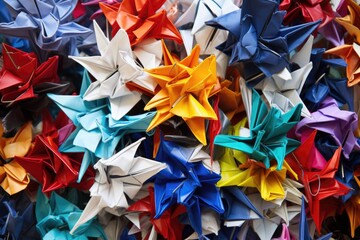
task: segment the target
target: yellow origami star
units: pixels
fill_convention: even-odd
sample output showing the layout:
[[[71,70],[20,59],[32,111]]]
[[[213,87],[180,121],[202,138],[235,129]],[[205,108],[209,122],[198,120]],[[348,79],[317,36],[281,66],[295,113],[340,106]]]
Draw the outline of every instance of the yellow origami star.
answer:
[[[181,117],[186,123],[196,138],[204,145],[206,145],[206,139],[205,120],[217,120],[217,115],[207,99],[219,91],[221,87],[216,74],[216,60],[215,56],[210,56],[200,63],[199,60],[200,49],[198,45],[194,47],[190,55],[180,61],[174,58],[163,43],[164,59],[164,66],[152,69],[146,70],[155,80],[160,85],[161,89],[148,103],[145,107],[145,111],[153,108],[157,108],[157,113],[147,129],[149,131],[172,117],[177,116]]]

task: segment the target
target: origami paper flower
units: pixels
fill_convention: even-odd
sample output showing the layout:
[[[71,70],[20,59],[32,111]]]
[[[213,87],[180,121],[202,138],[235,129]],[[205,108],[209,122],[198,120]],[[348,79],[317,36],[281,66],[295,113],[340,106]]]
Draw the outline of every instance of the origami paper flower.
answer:
[[[81,180],[84,173],[90,164],[95,164],[95,159],[94,155],[101,158],[108,158],[113,155],[114,151],[120,140],[126,133],[144,132],[155,114],[154,111],[132,116],[127,115],[118,121],[114,120],[109,114],[109,111],[105,102],[101,100],[91,101],[84,101],[85,90],[90,86],[90,79],[88,73],[84,72],[83,80],[79,96],[49,94],[49,96],[65,113],[74,124],[77,127],[61,146],[59,151],[68,152],[85,152],[81,167],[79,174],[79,181]]]
[[[285,27],[281,25],[285,12],[278,10],[278,2],[270,0],[262,0],[258,1],[244,1],[240,10],[231,12],[207,22],[208,25],[221,29],[229,31],[229,38],[217,48],[230,56],[230,64],[242,61],[251,61],[268,77],[283,70],[289,63],[288,61],[289,53],[298,47],[317,27],[320,22],[313,22],[289,27]]]
[[[191,163],[190,160],[194,149],[180,146],[169,141],[162,140],[156,158],[157,161],[166,163],[168,167],[157,174],[155,178],[155,207],[156,213],[155,218],[161,217],[164,212],[170,207],[176,204],[180,204],[186,207],[191,225],[200,237],[203,236],[202,229],[202,224],[200,215],[202,207],[207,207],[219,213],[223,213],[224,209],[219,192],[215,185],[220,178],[220,176],[204,167],[202,162]]]
[[[42,238],[46,240],[55,239],[86,239],[89,237],[107,239],[101,225],[94,219],[83,225],[73,234],[68,233],[82,213],[82,211],[75,205],[66,199],[53,192],[51,193],[50,200],[43,194],[39,188],[36,200],[36,216],[37,222],[36,226]]]
[[[322,0],[316,0],[312,1],[304,0],[299,1],[285,0],[280,3],[279,9],[287,12],[283,20],[285,25],[288,25],[295,22],[295,23],[300,22],[302,23],[313,22],[320,20],[319,29],[330,23],[335,17],[335,15],[331,5],[330,1]]]
[[[297,175],[285,161],[282,169],[278,170],[275,165],[270,166],[270,168],[265,168],[264,164],[262,163],[250,160],[246,161],[245,164],[239,164],[230,153],[227,149],[223,156],[220,160],[221,176],[221,180],[216,184],[220,187],[229,186],[235,186],[252,187],[257,188],[260,193],[262,198],[266,201],[272,201],[278,199],[283,199],[285,196],[285,191],[282,184],[285,181],[287,173],[297,179]]]
[[[342,45],[331,49],[326,51],[326,54],[333,54],[338,56],[345,60],[346,64],[347,64],[346,69],[346,75],[348,79],[347,83],[348,87],[354,86],[360,82],[360,77],[359,72],[360,70],[358,64],[360,60],[360,46],[356,43],[355,42],[351,45]]]
[[[337,105],[335,100],[329,97],[322,102],[317,111],[312,113],[312,118],[305,118],[300,121],[296,126],[295,131],[297,136],[299,136],[305,131],[311,129],[321,131],[330,135],[337,145],[342,147],[344,156],[348,159],[349,155],[352,150],[359,149],[359,145],[355,136],[354,135],[354,131],[357,129],[358,121],[357,115],[353,112],[350,111],[340,110]]]
[[[3,196],[1,200],[0,212],[2,213],[0,220],[0,236],[5,238],[14,239],[23,239],[27,240],[36,239],[40,239],[40,238],[35,226],[36,222],[34,211],[34,204],[24,192],[9,197]]]
[[[135,212],[136,219],[133,226],[130,230],[138,230],[142,232],[142,238],[146,238],[152,236],[156,237],[156,232],[162,236],[166,239],[182,239],[182,234],[184,226],[179,220],[179,216],[186,211],[185,207],[181,205],[173,206],[169,208],[158,218],[154,218],[155,214],[155,208],[154,189],[151,187],[149,187],[149,196],[146,197],[135,202],[135,203],[128,207],[129,215],[129,219],[134,219],[134,214]],[[147,224],[151,221],[151,225]]]
[[[252,94],[252,103],[250,123],[249,122],[250,130],[242,129],[241,128],[239,136],[223,135],[217,135],[213,144],[237,150],[239,150],[247,154],[250,158],[264,163],[266,168],[270,168],[271,164],[270,165],[271,160],[276,160],[277,164],[277,170],[281,170],[282,168],[285,155],[294,150],[298,144],[296,140],[291,139],[286,136],[287,132],[300,120],[301,105],[297,105],[285,114],[281,114],[280,110],[272,107],[269,111],[257,92],[253,89]]]
[[[71,15],[76,5],[76,1],[66,0],[48,0],[44,1],[36,0],[32,1],[16,0],[5,0],[5,1],[14,17],[14,21],[0,24],[0,33],[23,38],[28,38],[33,49],[42,60],[47,60],[44,51],[54,51],[66,55],[71,54],[73,55],[77,53],[76,44],[76,38],[80,36],[84,37],[88,36],[91,32],[90,30],[72,21]]]
[[[12,47],[6,44],[2,44],[4,64],[0,74],[0,84],[1,102],[10,105],[22,100],[37,97],[36,90],[38,85],[52,85],[52,87],[58,86],[59,79],[57,73],[58,57],[56,56],[50,58],[45,62],[40,65],[36,57],[33,53],[27,53]]]
[[[235,226],[241,226],[244,222],[244,220],[249,220],[263,217],[261,216],[263,215],[259,212],[241,189],[233,186],[234,187],[221,187],[221,192],[225,210],[223,216],[225,220],[224,225],[228,227]],[[255,212],[258,216],[252,216],[251,211]]]
[[[1,182],[0,185],[8,194],[12,195],[17,193],[25,189],[30,181],[29,177],[25,169],[21,167],[17,161],[13,160],[14,156],[18,156],[22,157],[26,155],[30,148],[32,139],[32,127],[31,123],[27,123],[18,131],[14,137],[0,137],[0,155],[2,163],[0,167],[0,178]],[[0,136],[3,136],[4,130],[0,124]]]
[[[43,184],[43,191],[46,192],[69,186],[76,187],[83,190],[88,190],[93,182],[94,172],[89,169],[85,174],[85,179],[81,182],[75,183],[80,167],[81,154],[63,154],[58,151],[59,142],[63,141],[70,133],[73,129],[73,125],[69,125],[69,121],[66,116],[60,113],[54,121],[48,112],[43,112],[42,133],[36,136],[33,144],[29,152],[26,156],[16,156],[17,161],[36,179]]]
[[[286,156],[286,160],[293,169],[298,175],[300,182],[304,185],[305,193],[309,206],[311,215],[314,220],[318,232],[320,232],[322,220],[329,214],[328,209],[322,206],[333,197],[340,196],[347,194],[350,189],[335,179],[333,178],[338,169],[340,159],[341,149],[340,147],[337,149],[331,159],[324,163],[326,164],[318,170],[311,167],[312,163],[318,161],[319,155],[308,146],[314,145],[313,141],[316,133],[313,133],[306,142],[307,144],[302,145],[290,154]]]
[[[113,29],[112,34],[114,37],[120,28],[125,30],[129,37],[132,46],[137,44],[149,38],[164,39],[168,39],[176,41],[178,44],[182,44],[182,40],[180,34],[177,29],[169,19],[167,18],[165,10],[157,11],[164,4],[165,0],[161,0],[136,2],[131,0],[124,0],[118,5],[108,5],[104,3],[100,3],[100,7]]]
[[[109,212],[116,212],[117,209],[129,207],[126,197],[133,198],[141,188],[143,183],[151,177],[166,167],[165,163],[161,163],[142,157],[135,157],[137,149],[144,139],[143,138],[126,147],[108,159],[100,159],[94,166],[94,168],[99,171],[97,172],[94,185],[90,188],[91,197],[85,208],[83,213],[74,226],[71,232],[74,232],[77,228],[91,219],[104,209],[107,207]]]
[[[114,119],[118,120],[131,110],[134,106],[141,98],[141,93],[134,91],[130,91],[125,84],[131,81],[153,93],[157,84],[152,79],[147,76],[144,76],[144,73],[138,65],[134,61],[128,36],[124,30],[119,30],[112,40],[110,42],[94,20],[94,26],[98,48],[100,52],[101,56],[80,57],[70,57],[79,63],[83,66],[95,77],[96,81],[90,84],[83,96],[83,100],[90,101],[105,98],[109,98],[110,104],[111,114]]]
[[[38,181],[43,185],[43,192],[50,192],[60,188],[69,187],[75,187],[84,190],[88,190],[92,184],[94,174],[90,169],[86,172],[82,182],[76,183],[78,177],[82,155],[70,155],[63,154],[58,151],[58,145],[57,140],[47,136],[37,135],[33,146],[25,157],[15,157],[15,160]]]
[[[4,109],[2,115],[2,121],[5,132],[9,132],[13,130],[17,130],[28,121],[35,119],[44,108],[47,107],[49,101],[46,98],[46,93],[58,93],[65,92],[67,89],[68,83],[60,83],[57,74],[58,57],[55,56],[40,64],[34,54],[24,52],[3,43],[3,56],[4,64],[0,74],[0,87],[1,103],[3,103]]]
[[[345,28],[350,36],[353,37],[354,41],[359,44],[360,44],[360,7],[357,2],[350,0],[346,0],[347,6],[349,14],[349,15],[346,16],[341,18],[336,18],[335,20]]]
[[[147,130],[149,131],[174,116],[179,116],[185,121],[196,138],[204,145],[206,145],[205,123],[205,119],[216,120],[217,118],[216,114],[209,103],[208,98],[217,92],[220,88],[218,80],[216,76],[216,67],[215,56],[210,56],[199,64],[199,47],[196,45],[190,55],[180,61],[175,61],[164,44],[164,60],[165,66],[148,70],[146,70],[156,81],[162,89],[145,105],[145,111],[157,107],[157,112],[155,117],[150,124]]]

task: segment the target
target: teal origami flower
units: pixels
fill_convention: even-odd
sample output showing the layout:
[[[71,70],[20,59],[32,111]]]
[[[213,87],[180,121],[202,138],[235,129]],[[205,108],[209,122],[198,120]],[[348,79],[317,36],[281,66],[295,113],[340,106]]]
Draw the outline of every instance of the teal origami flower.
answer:
[[[247,154],[252,159],[263,162],[268,169],[270,166],[270,161],[275,159],[277,162],[277,168],[278,170],[282,169],[283,162],[286,155],[296,149],[300,142],[287,137],[287,133],[300,119],[302,106],[300,103],[283,115],[279,109],[272,107],[269,110],[257,92],[253,89],[252,96],[252,107],[249,127],[250,127],[249,131],[241,131],[249,134],[240,134],[240,136],[222,135],[215,136],[214,144],[225,147],[241,151]]]
[[[76,128],[66,140],[62,144],[59,149],[62,152],[85,152],[84,158],[79,173],[79,177],[78,181],[80,181],[88,166],[96,163],[96,157],[101,158],[108,158],[113,155],[118,144],[122,137],[126,134],[140,132],[145,132],[152,119],[155,115],[155,112],[147,112],[142,114],[130,116],[126,115],[119,120],[115,120],[111,116],[107,99],[88,101],[84,100],[84,96],[86,89],[90,86],[91,81],[87,72],[85,70],[81,89],[79,95],[64,95],[48,94],[49,98],[52,99],[74,124]]]
[[[74,204],[54,192],[51,195],[49,200],[41,191],[40,187],[37,194],[36,208],[35,212],[37,221],[38,222],[36,226],[42,238],[46,240],[55,239],[72,239],[77,240],[88,239],[88,237],[107,239],[102,227],[95,219],[93,219],[80,227],[72,234],[70,234],[70,230],[80,217],[83,211],[81,210]]]

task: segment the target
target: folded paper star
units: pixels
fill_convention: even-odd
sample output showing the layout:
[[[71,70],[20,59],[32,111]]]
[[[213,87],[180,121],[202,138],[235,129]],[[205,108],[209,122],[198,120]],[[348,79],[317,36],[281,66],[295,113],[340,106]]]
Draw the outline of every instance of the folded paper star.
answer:
[[[328,50],[327,49],[326,54],[331,54],[336,55],[344,59],[347,64],[346,69],[346,75],[348,79],[347,83],[348,87],[354,86],[360,82],[360,70],[359,66],[360,56],[360,46],[356,43],[355,42],[351,45],[346,44]]]
[[[208,98],[220,90],[220,85],[216,76],[216,61],[214,56],[210,56],[203,61],[199,63],[199,46],[195,46],[191,54],[179,62],[171,55],[164,43],[164,62],[165,66],[161,66],[157,68],[146,70],[151,75],[162,89],[145,105],[145,110],[156,108],[157,112],[155,117],[148,128],[149,131],[174,116],[179,116],[185,121],[194,135],[203,145],[207,145],[205,130],[205,119],[216,120],[217,116],[209,102]]]
[[[38,234],[36,227],[35,210],[35,205],[24,192],[19,193],[10,197],[4,196],[1,199],[1,203],[0,210],[1,214],[0,223],[0,235],[2,238],[19,239],[29,240],[34,239],[40,239],[39,232]]]
[[[54,192],[51,193],[50,200],[43,194],[39,188],[36,198],[36,206],[35,210],[37,222],[36,227],[42,238],[46,240],[57,239],[78,239],[99,238],[104,240],[107,239],[102,226],[94,219],[83,225],[74,233],[70,235],[70,230],[79,218],[83,211],[81,210],[73,203]]]
[[[300,119],[301,105],[296,106],[283,115],[277,108],[272,107],[269,111],[258,93],[254,89],[252,92],[252,105],[250,123],[249,122],[250,129],[241,128],[240,131],[233,136],[229,135],[217,135],[213,144],[241,151],[247,154],[251,159],[262,162],[264,163],[266,168],[270,168],[272,159],[277,161],[277,170],[281,170],[285,156],[296,148],[299,143],[295,140],[288,138],[286,134]]]
[[[230,64],[251,60],[267,77],[271,77],[271,75],[279,72],[289,65],[288,57],[290,53],[303,43],[306,38],[317,28],[319,21],[288,27],[282,26],[282,22],[285,12],[278,10],[278,2],[270,0],[262,0],[258,1],[244,1],[240,10],[234,11],[207,22],[208,25],[221,29],[229,31],[229,38],[217,48],[230,56]]]
[[[14,137],[8,137],[10,138],[2,137],[0,139],[0,155],[1,159],[0,174],[0,185],[8,194],[12,195],[17,193],[25,189],[30,181],[28,174],[25,170],[17,161],[12,159],[16,156],[22,157],[26,155],[29,150],[31,146],[32,136],[32,127],[31,123],[27,123],[18,131]],[[4,130],[0,124],[0,136],[3,136]]]
[[[77,53],[77,37],[81,36],[83,37],[88,36],[92,31],[72,21],[72,12],[76,6],[76,2],[69,0],[49,0],[45,1],[37,0],[30,1],[20,0],[6,0],[5,2],[13,14],[14,21],[7,23],[0,23],[0,33],[4,34],[28,39],[32,45],[33,50],[43,61],[47,59],[45,52],[48,51],[55,51],[61,54],[67,55],[69,54],[73,55]]]
[[[202,208],[209,208],[219,213],[223,213],[224,209],[219,192],[215,185],[220,178],[218,174],[207,169],[202,162],[198,162],[192,163],[190,160],[193,155],[194,148],[181,146],[170,141],[162,140],[156,158],[157,161],[166,163],[168,167],[157,174],[155,178],[155,207],[156,213],[155,218],[161,217],[164,212],[172,206],[180,204],[186,207],[191,226],[197,233],[199,237],[203,236],[201,217]]]
[[[126,147],[108,159],[101,159],[93,166],[97,171],[94,184],[90,190],[91,197],[85,208],[83,213],[74,226],[71,232],[73,232],[80,226],[94,217],[105,208],[110,209],[107,211],[116,213],[116,210],[120,208],[129,208],[127,197],[131,199],[134,198],[137,193],[141,188],[143,183],[151,177],[166,167],[164,163],[157,162],[143,157],[134,157],[139,146],[144,139],[143,138]]]
[[[311,147],[314,143],[315,132],[309,136],[308,141],[305,141],[306,145],[302,145],[286,157],[286,160],[293,169],[298,175],[300,181],[304,186],[306,197],[308,201],[311,215],[314,220],[318,232],[320,232],[322,222],[328,214],[328,210],[324,207],[327,201],[333,197],[338,197],[347,194],[350,189],[335,179],[334,176],[338,169],[340,159],[341,149],[337,149],[331,159],[322,166],[318,171],[312,167],[312,163],[318,160],[319,154]]]
[[[124,0],[119,4],[109,5],[105,3],[100,3],[100,7],[113,29],[112,34],[114,37],[120,28],[126,31],[129,37],[132,46],[150,38],[163,39],[168,39],[176,41],[178,44],[182,44],[182,40],[180,34],[177,29],[167,17],[165,10],[158,11],[165,2],[165,0],[156,0],[152,1],[148,0],[142,1]]]
[[[359,149],[359,144],[357,143],[357,139],[354,135],[354,131],[357,129],[358,123],[358,119],[357,115],[353,112],[339,109],[335,100],[329,97],[322,102],[317,111],[312,113],[312,118],[304,118],[297,124],[295,129],[297,136],[301,136],[302,133],[311,129],[315,129],[322,132],[329,134],[334,141],[337,145],[342,147],[344,156],[348,158],[351,151]]]
[[[132,56],[132,52],[128,36],[124,30],[119,30],[110,42],[98,25],[94,20],[94,26],[98,48],[100,52],[101,56],[79,57],[70,57],[74,60],[86,68],[91,75],[93,75],[96,80],[90,84],[83,96],[84,100],[89,101],[106,98],[109,98],[110,104],[111,114],[114,119],[118,120],[123,117],[126,113],[130,111],[141,98],[141,93],[134,91],[130,91],[126,86],[126,82],[132,82],[153,93],[157,84],[150,77],[145,75],[142,69],[136,63]]]
[[[146,237],[154,236],[155,232],[161,235],[166,239],[173,239],[178,240],[182,239],[182,233],[184,226],[179,220],[179,216],[186,211],[185,207],[181,205],[173,206],[168,209],[158,218],[154,218],[155,214],[155,208],[154,189],[151,187],[149,187],[149,196],[146,197],[137,201],[128,208],[129,214],[127,216],[134,224],[131,230],[141,231],[143,238]],[[151,225],[149,226],[148,222],[151,222]]]

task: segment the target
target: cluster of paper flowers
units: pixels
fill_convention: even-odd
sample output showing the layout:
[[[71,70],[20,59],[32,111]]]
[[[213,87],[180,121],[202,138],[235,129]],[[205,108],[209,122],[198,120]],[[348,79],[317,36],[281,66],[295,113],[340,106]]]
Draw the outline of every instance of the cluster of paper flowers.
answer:
[[[360,155],[360,125],[357,118],[360,113],[360,6],[352,0],[84,0],[0,0],[0,30],[2,45],[2,68],[0,74],[0,198],[0,239],[260,239],[264,240],[323,239],[360,239]]]

